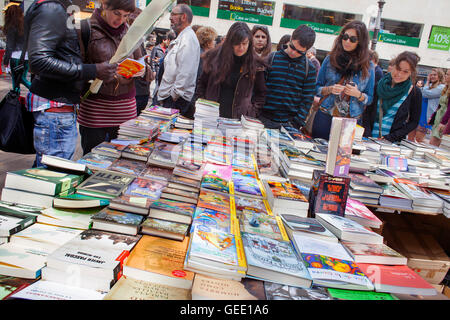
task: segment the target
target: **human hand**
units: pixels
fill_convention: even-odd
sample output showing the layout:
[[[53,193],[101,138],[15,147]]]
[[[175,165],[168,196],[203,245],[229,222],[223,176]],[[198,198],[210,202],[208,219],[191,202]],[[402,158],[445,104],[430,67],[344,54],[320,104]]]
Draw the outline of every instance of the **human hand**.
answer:
[[[113,78],[117,70],[118,65],[116,64],[111,64],[108,62],[102,62],[104,63],[100,63],[96,64],[96,78],[100,79],[101,80],[107,80]]]
[[[140,77],[144,76],[145,72],[146,72],[146,68],[141,68],[143,69],[139,71],[132,76],[135,77]]]
[[[360,97],[361,93],[358,89],[356,85],[347,84],[344,88],[344,93],[349,96],[358,97]]]
[[[331,93],[335,95],[338,95],[342,93],[343,90],[344,92],[345,86],[337,84],[336,84],[331,87]]]
[[[441,133],[443,132],[446,126],[446,124],[444,124],[440,123],[438,127],[438,132]]]

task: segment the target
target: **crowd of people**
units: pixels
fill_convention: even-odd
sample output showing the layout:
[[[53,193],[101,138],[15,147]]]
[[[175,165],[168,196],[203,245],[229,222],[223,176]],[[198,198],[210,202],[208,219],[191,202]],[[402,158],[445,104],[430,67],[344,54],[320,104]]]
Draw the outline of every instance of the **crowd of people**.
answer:
[[[178,109],[183,116],[193,119],[195,114],[195,101],[200,98],[219,102],[219,116],[238,119],[243,115],[259,119],[269,128],[289,126],[299,129],[315,138],[329,138],[332,120],[334,116],[355,118],[364,129],[364,136],[398,142],[407,137],[412,140],[423,141],[425,134],[431,132],[430,144],[438,146],[442,135],[450,133],[449,117],[450,70],[433,69],[424,84],[417,81],[417,66],[421,58],[415,52],[405,51],[391,60],[386,74],[379,66],[377,53],[369,49],[369,33],[364,22],[353,20],[344,25],[335,40],[331,50],[321,63],[316,57],[315,43],[316,35],[312,28],[302,25],[282,37],[274,51],[268,27],[255,25],[252,29],[244,22],[234,22],[225,36],[219,36],[212,26],[192,25],[193,15],[190,7],[184,4],[175,5],[170,14],[171,31],[159,37],[159,44],[154,34],[150,35],[147,45],[141,44],[129,58],[138,59],[145,56],[145,68],[130,79],[117,74],[117,65],[109,62],[129,27],[140,13],[133,0],[103,0],[79,31],[67,25],[67,2],[60,0],[35,0],[25,15],[17,5],[6,9],[4,31],[8,40],[3,65],[17,65],[22,50],[26,51],[25,63],[32,75],[30,84],[24,76],[21,82],[30,89],[26,98],[28,110],[34,114],[35,121],[34,138],[36,153],[35,166],[39,166],[42,153],[70,159],[75,151],[78,122],[84,155],[99,143],[116,138],[120,124],[137,116],[149,104]],[[89,81],[97,78],[103,81],[99,91],[86,97]],[[150,85],[154,81],[155,90],[150,93]]]

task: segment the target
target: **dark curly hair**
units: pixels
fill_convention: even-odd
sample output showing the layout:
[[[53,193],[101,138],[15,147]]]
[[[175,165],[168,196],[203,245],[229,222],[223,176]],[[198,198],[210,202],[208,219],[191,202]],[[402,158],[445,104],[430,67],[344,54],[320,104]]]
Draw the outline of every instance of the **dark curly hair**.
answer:
[[[3,30],[5,35],[7,34],[9,30],[11,30],[16,29],[18,33],[19,36],[22,36],[24,32],[24,15],[22,9],[17,5],[10,5],[5,12],[4,22],[4,26]]]

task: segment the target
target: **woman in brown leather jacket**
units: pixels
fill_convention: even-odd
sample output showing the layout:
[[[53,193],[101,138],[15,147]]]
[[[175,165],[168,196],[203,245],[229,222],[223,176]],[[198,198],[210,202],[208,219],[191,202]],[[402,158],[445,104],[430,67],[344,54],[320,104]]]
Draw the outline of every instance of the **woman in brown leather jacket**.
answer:
[[[84,155],[91,151],[91,149],[102,142],[116,138],[120,124],[137,116],[135,94],[136,96],[135,82],[133,78],[126,78],[116,73],[113,78],[104,81],[97,94],[90,94],[80,105],[78,120],[82,147]],[[97,63],[110,60],[115,53],[118,46],[128,29],[127,19],[135,9],[135,0],[104,0],[101,9],[96,9],[89,20],[90,26],[90,36],[87,48],[84,48],[84,63]],[[144,77],[148,82],[152,77],[152,73],[148,64],[142,71],[134,75],[134,77]],[[136,60],[142,57],[141,51],[137,50],[129,57]]]
[[[197,84],[196,95],[197,97],[218,102],[220,103],[219,113],[221,117],[240,119],[241,115],[246,115],[252,117],[257,117],[259,110],[265,102],[266,90],[264,74],[264,64],[256,55],[253,48],[253,36],[247,24],[243,22],[235,22],[230,28],[223,43],[208,51],[202,56],[203,62],[203,72]]]

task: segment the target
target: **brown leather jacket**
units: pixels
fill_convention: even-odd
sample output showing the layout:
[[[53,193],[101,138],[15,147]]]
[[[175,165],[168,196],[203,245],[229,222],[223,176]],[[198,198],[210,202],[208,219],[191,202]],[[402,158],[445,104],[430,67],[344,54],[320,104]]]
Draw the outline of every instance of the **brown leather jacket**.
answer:
[[[114,36],[101,26],[94,13],[89,19],[91,28],[89,41],[87,51],[82,48],[83,58],[84,63],[99,63],[110,60],[114,55],[119,44],[128,29],[128,25],[119,36]],[[120,75],[117,74],[113,79],[104,81],[98,93],[98,94],[111,96],[123,96],[135,90],[134,78],[127,79]],[[148,81],[153,80],[153,72],[151,72],[150,66],[146,65],[146,72],[143,78]],[[138,47],[129,58],[137,60],[142,57],[142,54]]]
[[[257,117],[261,108],[264,104],[267,90],[265,83],[265,76],[264,67],[260,66],[257,70],[253,84],[250,80],[248,72],[242,73],[237,83],[232,108],[232,118],[240,118],[242,114],[251,117]],[[220,84],[214,84],[215,75],[209,74],[203,72],[198,80],[196,90],[196,97],[218,102],[220,95]]]

